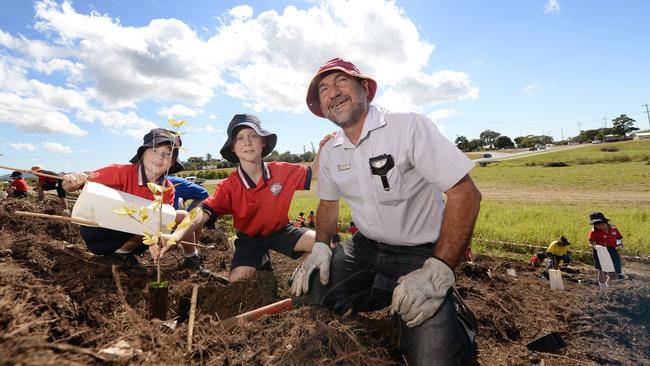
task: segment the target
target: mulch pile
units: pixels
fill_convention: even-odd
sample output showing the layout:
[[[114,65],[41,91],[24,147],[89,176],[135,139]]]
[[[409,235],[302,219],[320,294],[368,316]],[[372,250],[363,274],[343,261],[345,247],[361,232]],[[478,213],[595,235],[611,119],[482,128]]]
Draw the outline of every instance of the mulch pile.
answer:
[[[170,254],[162,263],[163,279],[170,281],[168,321],[148,318],[147,283],[156,279],[155,266],[140,270],[114,267],[106,258],[89,254],[79,236],[77,226],[63,221],[16,216],[15,210],[53,214],[61,212],[57,199],[49,196],[42,204],[31,197],[22,200],[8,199],[0,202],[0,365],[26,364],[118,365],[151,364],[181,365],[194,364],[221,365],[261,364],[270,365],[308,365],[320,364],[381,365],[405,364],[397,347],[397,338],[386,310],[368,314],[335,315],[323,309],[303,307],[225,330],[219,321],[288,297],[287,278],[298,263],[273,254],[274,272],[262,273],[248,280],[229,284],[221,278],[228,273],[231,251],[227,238],[219,231],[207,231],[199,241],[217,246],[205,252],[207,266],[217,275],[206,279],[181,268],[182,257],[178,251]],[[537,365],[542,363],[555,365],[600,364],[623,365],[650,364],[650,314],[650,270],[642,264],[625,263],[624,269],[630,278],[605,292],[597,290],[594,272],[590,265],[574,264],[571,273],[564,273],[566,291],[550,291],[548,282],[540,277],[541,272],[518,260],[478,255],[473,264],[465,263],[457,270],[458,291],[474,312],[479,324],[479,362],[484,365]],[[558,332],[568,346],[550,352],[535,352],[526,348],[527,343],[549,332]],[[199,287],[196,316],[191,347],[187,349],[189,299],[194,285]],[[507,275],[506,269],[515,269],[517,277]],[[141,258],[142,263],[150,261],[146,255]]]

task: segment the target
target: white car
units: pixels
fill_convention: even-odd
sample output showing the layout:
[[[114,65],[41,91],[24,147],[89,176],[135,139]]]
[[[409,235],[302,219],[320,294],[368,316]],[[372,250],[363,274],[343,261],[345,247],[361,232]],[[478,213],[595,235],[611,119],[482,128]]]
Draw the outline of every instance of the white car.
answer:
[[[603,142],[599,140],[594,140],[593,139],[592,144],[600,144]]]

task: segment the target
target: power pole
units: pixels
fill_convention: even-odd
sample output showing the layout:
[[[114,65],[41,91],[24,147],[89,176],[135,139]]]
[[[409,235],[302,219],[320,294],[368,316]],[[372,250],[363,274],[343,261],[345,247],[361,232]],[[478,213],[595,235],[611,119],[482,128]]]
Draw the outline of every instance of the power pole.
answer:
[[[581,122],[579,122],[577,123],[578,127],[578,132],[580,135],[581,131],[582,133]]]
[[[604,128],[607,128],[607,118],[605,114],[603,118],[604,122]]]
[[[645,106],[646,110],[646,113],[648,117],[649,126],[650,124],[650,113],[649,106],[647,103],[641,106]]]
[[[563,129],[561,129],[561,139],[564,140]]]

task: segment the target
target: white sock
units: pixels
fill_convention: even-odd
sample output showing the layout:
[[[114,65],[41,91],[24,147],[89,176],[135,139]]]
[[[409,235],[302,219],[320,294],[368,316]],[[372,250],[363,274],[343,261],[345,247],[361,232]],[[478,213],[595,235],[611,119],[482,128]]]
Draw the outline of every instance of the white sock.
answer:
[[[195,247],[194,250],[192,252],[188,253],[186,253],[184,249],[183,249],[182,253],[185,258],[189,258],[200,255],[199,254],[198,251]]]
[[[115,253],[120,254],[127,254],[131,253],[131,251],[121,250],[123,249],[117,249],[115,252]]]
[[[599,288],[601,289],[605,289],[607,287],[606,283],[598,282]]]

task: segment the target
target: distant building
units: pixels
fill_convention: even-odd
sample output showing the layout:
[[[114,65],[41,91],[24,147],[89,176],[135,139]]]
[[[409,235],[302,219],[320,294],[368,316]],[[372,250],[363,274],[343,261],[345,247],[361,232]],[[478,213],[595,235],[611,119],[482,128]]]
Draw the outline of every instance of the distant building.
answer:
[[[609,135],[605,135],[604,138],[604,142],[608,143],[611,142],[624,141],[626,140],[625,136],[621,135],[617,135],[611,134]]]
[[[636,132],[631,135],[634,140],[645,139],[650,139],[650,132]]]

